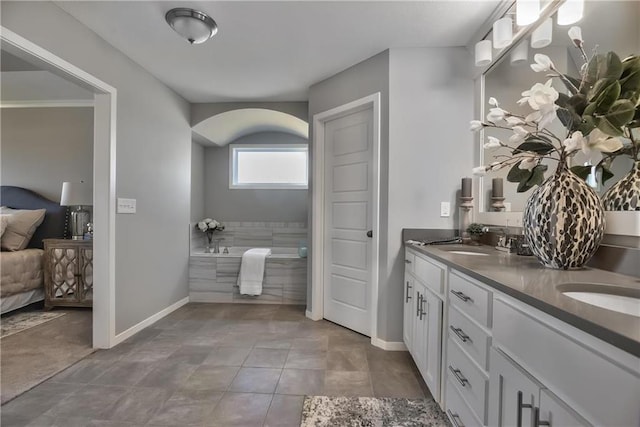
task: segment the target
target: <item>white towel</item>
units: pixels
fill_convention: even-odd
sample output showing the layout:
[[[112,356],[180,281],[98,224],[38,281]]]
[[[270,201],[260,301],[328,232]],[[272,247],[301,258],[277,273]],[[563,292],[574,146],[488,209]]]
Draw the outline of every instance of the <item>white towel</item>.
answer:
[[[266,257],[271,254],[271,249],[265,248],[253,248],[243,253],[238,281],[238,285],[240,289],[240,294],[256,296],[262,294],[262,288],[265,266]]]

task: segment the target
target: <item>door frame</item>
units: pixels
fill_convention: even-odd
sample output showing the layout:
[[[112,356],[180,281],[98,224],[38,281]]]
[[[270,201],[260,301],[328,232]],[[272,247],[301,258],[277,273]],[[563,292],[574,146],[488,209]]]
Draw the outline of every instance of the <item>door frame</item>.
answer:
[[[325,196],[325,126],[328,121],[371,108],[373,117],[372,202],[372,226],[373,234],[370,263],[371,269],[371,342],[378,342],[377,331],[379,267],[379,254],[380,238],[379,234],[380,190],[380,150],[381,134],[380,130],[381,122],[380,114],[381,94],[378,92],[373,94],[317,114],[313,115],[313,177],[311,193],[312,197],[312,236],[311,271],[312,305],[311,311],[307,311],[307,316],[314,320],[321,320],[324,316],[324,291],[325,287],[324,266]]]
[[[8,29],[0,25],[0,39],[9,47],[28,54],[47,64],[53,72],[63,73],[71,81],[93,92],[94,98],[93,207],[95,228],[93,246],[93,276],[94,280],[93,293],[94,297],[92,318],[93,348],[110,348],[116,344],[115,323],[115,228],[116,172],[116,138],[117,92],[115,88]]]

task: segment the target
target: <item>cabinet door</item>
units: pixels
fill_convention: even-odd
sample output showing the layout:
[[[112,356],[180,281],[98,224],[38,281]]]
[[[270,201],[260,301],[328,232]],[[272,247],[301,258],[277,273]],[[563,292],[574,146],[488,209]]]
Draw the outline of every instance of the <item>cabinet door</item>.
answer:
[[[563,427],[579,427],[590,426],[590,424],[579,415],[576,413],[557,397],[549,391],[545,389],[542,389],[540,394],[539,411],[539,417],[540,421],[547,422],[552,426]]]
[[[426,348],[423,375],[426,383],[432,395],[436,401],[440,401],[441,360],[442,348],[442,312],[443,302],[434,294],[427,289],[421,302],[423,317],[427,319],[426,332]]]
[[[533,427],[534,408],[539,405],[538,399],[541,388],[537,382],[513,362],[493,347],[490,356],[490,376],[489,399],[489,421],[488,425],[498,427]]]
[[[414,278],[407,272],[405,272],[404,283],[404,300],[403,323],[403,340],[409,352],[412,352],[413,332],[413,326],[415,314],[414,305],[415,307],[414,286]]]

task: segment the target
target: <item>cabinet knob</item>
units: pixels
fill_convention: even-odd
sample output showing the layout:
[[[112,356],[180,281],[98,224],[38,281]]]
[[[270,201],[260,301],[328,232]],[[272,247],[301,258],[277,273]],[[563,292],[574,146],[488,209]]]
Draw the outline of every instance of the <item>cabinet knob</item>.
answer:
[[[406,296],[405,303],[407,303],[412,298],[409,293],[409,290],[413,288],[412,287],[410,284],[410,281],[407,281],[406,284]]]
[[[460,418],[458,414],[457,413],[455,414],[450,411],[452,410],[447,409],[447,413],[448,413],[450,418],[455,426],[456,427],[465,427],[465,426],[460,420]]]
[[[422,296],[419,291],[418,293],[417,291],[416,309],[416,316],[418,316],[420,315],[421,305],[420,307],[420,302],[422,298]]]
[[[451,325],[450,328],[463,342],[471,341],[470,337],[464,333],[464,331],[460,328],[456,328],[455,326]]]
[[[403,261],[407,264],[411,264],[413,262],[410,260],[406,259]]]
[[[527,404],[523,403],[523,395],[522,391],[518,391],[517,396],[517,421],[516,426],[518,427],[522,427],[522,409],[533,408],[533,404]]]
[[[449,369],[453,374],[456,379],[463,387],[466,387],[466,384],[470,382],[464,377],[459,369],[456,369],[451,366],[453,365],[449,365]]]
[[[535,407],[534,410],[534,422],[533,426],[535,427],[544,426],[551,426],[551,423],[548,421],[544,421],[540,420],[540,416],[539,411],[541,410],[537,407]]]
[[[424,312],[424,304],[426,301],[426,299],[424,298],[422,298],[420,304],[420,312],[419,319],[422,320],[423,315],[425,315],[427,314],[425,310]]]
[[[469,301],[473,302],[473,299],[465,294],[461,291],[459,291],[451,290],[450,292],[457,297],[465,302]]]

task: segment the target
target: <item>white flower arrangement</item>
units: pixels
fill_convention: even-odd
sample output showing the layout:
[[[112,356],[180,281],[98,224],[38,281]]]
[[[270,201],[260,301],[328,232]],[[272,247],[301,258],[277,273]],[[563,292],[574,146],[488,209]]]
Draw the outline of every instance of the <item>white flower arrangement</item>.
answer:
[[[197,223],[196,227],[204,233],[208,232],[212,233],[216,231],[222,231],[226,228],[223,224],[216,220],[210,218],[206,218]]]

